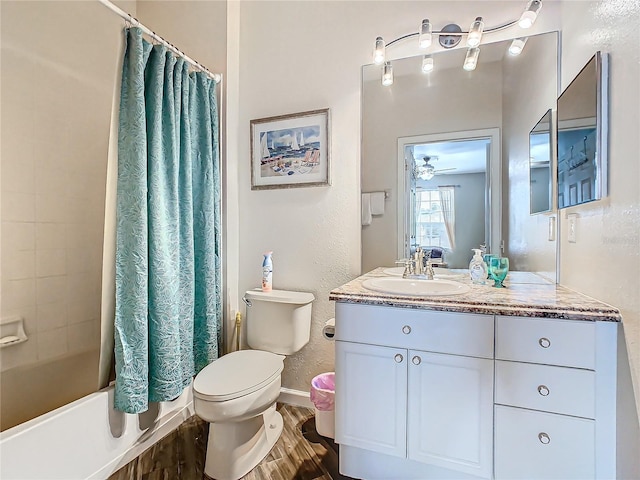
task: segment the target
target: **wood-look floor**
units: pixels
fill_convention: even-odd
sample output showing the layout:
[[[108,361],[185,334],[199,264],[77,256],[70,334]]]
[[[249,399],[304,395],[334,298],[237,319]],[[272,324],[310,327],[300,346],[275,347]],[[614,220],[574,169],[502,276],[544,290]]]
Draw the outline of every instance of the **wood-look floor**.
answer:
[[[349,480],[338,472],[338,446],[331,440],[316,434],[313,410],[287,405],[279,405],[278,408],[284,419],[283,433],[271,451],[259,465],[242,479],[245,480]],[[108,480],[199,480],[208,478],[203,473],[209,424],[194,416],[134,460],[110,476]]]

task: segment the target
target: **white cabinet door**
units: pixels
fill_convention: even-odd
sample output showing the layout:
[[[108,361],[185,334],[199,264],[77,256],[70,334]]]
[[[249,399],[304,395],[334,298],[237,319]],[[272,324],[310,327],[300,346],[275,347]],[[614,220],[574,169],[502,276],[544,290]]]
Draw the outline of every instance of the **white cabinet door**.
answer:
[[[438,466],[484,478],[491,478],[493,457],[493,360],[429,353],[411,350],[409,356],[408,439],[409,459]]]
[[[564,480],[587,480],[595,478],[595,424],[593,420],[503,406],[496,406],[495,448],[496,450],[495,475],[496,480],[516,479],[529,480],[547,480],[551,479]]]
[[[406,457],[407,350],[346,342],[336,341],[336,439],[338,443],[401,457]]]

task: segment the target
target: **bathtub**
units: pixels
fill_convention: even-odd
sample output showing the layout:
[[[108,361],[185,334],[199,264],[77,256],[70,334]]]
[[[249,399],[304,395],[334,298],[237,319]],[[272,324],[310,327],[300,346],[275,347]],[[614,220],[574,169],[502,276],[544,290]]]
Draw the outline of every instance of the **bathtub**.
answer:
[[[191,388],[186,388],[180,397],[170,402],[152,403],[148,412],[141,414],[126,414],[113,409],[114,390],[111,386],[0,433],[0,478],[10,480],[28,479],[39,480],[105,479],[177,427],[185,420],[193,415]]]

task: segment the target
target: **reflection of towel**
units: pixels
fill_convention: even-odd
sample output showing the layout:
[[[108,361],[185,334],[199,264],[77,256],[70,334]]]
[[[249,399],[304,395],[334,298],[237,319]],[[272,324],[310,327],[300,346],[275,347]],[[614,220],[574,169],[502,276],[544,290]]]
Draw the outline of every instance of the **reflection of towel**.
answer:
[[[385,194],[384,192],[373,192],[370,194],[371,198],[371,211],[372,215],[380,215],[384,214],[384,210]]]
[[[363,193],[362,196],[362,202],[361,200],[362,206],[361,223],[363,226],[370,225],[372,220],[371,205],[371,195],[368,193]]]

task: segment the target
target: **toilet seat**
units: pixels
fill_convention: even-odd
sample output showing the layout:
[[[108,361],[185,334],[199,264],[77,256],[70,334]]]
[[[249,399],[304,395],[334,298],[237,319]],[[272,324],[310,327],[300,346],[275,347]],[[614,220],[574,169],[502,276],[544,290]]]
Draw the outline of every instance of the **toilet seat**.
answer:
[[[282,373],[284,356],[260,350],[242,350],[225,355],[205,367],[196,377],[193,384],[194,395],[205,400],[219,402],[238,398],[254,392],[266,386]]]

